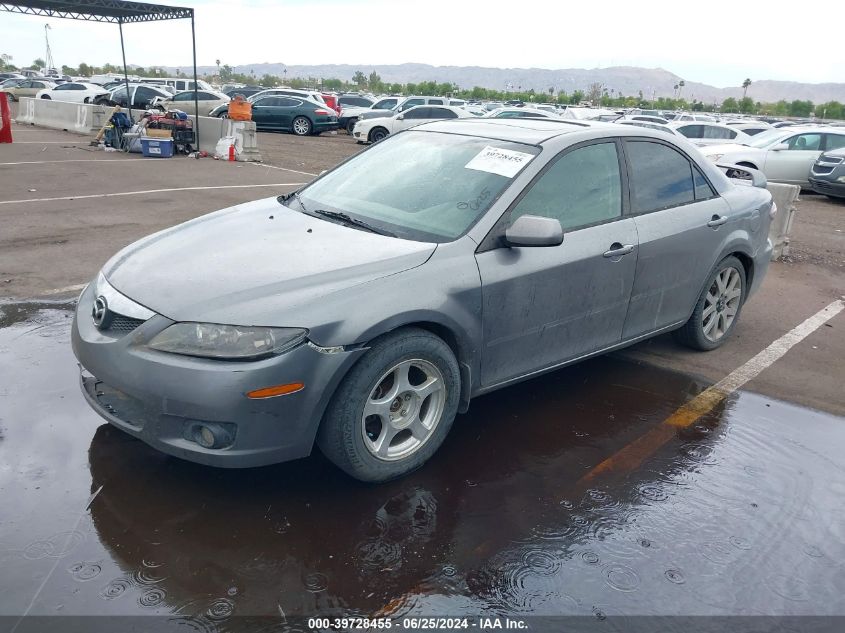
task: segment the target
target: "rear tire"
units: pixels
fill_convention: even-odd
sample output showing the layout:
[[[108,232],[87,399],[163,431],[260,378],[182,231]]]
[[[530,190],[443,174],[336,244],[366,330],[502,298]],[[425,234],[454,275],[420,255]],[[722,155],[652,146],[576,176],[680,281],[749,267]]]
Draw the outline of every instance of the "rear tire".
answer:
[[[348,134],[348,135],[352,136],[354,131],[355,124],[357,123],[357,119],[351,119],[347,121],[346,126],[346,130]]]
[[[708,351],[718,348],[727,340],[737,324],[747,293],[745,268],[738,258],[730,256],[722,260],[712,271],[698,300],[691,316],[685,325],[675,332],[676,339],[684,345],[700,351]]]
[[[299,116],[292,120],[291,129],[294,134],[298,136],[307,136],[311,134],[312,130],[312,126],[311,122],[307,117]]]
[[[396,331],[376,339],[365,354],[344,378],[327,408],[317,436],[317,444],[325,456],[352,477],[365,482],[383,482],[403,476],[422,466],[440,446],[451,428],[458,409],[460,389],[460,374],[458,364],[450,348],[443,340],[427,331],[415,327]]]

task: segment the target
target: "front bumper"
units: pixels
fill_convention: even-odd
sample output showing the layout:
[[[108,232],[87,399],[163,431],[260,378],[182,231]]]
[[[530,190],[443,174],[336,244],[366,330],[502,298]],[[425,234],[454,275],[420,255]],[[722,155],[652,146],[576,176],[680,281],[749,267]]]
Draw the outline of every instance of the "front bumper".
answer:
[[[809,182],[810,187],[814,192],[825,195],[845,198],[845,183],[838,183],[810,177]]]
[[[92,283],[80,297],[72,328],[73,350],[80,364],[82,392],[91,407],[110,423],[162,452],[191,461],[213,466],[235,468],[259,466],[296,459],[310,454],[318,426],[332,393],[362,350],[325,353],[307,342],[281,355],[252,362],[229,362],[189,357],[152,350],[145,345],[154,336],[173,322],[157,314],[130,332],[102,332],[95,327],[90,315],[94,292]],[[191,438],[193,430],[203,422],[232,429],[233,442],[217,449],[204,448]],[[302,391],[279,397],[256,400],[246,398],[245,393],[256,388],[301,381],[306,386]]]

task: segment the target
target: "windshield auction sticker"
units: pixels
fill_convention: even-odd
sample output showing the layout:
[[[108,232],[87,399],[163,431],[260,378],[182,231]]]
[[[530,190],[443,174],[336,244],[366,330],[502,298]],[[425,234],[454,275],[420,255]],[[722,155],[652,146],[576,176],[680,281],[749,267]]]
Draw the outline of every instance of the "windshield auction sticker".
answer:
[[[497,174],[510,178],[514,176],[533,158],[533,154],[487,146],[465,165],[465,168]]]

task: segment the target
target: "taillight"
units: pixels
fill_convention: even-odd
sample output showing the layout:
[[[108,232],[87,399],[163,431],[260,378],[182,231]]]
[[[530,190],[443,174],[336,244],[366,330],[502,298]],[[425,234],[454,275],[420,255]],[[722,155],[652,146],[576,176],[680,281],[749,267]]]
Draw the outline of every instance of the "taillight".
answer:
[[[327,110],[323,109],[318,109],[314,111],[314,114],[319,115],[328,115],[331,113]]]

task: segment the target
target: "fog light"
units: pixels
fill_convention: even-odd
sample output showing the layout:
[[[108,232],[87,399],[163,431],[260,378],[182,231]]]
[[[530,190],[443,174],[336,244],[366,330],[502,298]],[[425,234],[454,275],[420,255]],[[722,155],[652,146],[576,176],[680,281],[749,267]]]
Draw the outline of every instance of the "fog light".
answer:
[[[205,448],[213,448],[215,442],[215,438],[213,433],[209,427],[205,426],[201,426],[197,438],[197,442]]]
[[[229,447],[234,441],[235,437],[236,425],[231,423],[212,423],[194,421],[188,424],[185,429],[184,438],[196,443],[206,449],[219,449]]]
[[[841,176],[836,179],[838,183],[845,183],[845,176]]]

